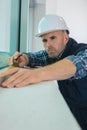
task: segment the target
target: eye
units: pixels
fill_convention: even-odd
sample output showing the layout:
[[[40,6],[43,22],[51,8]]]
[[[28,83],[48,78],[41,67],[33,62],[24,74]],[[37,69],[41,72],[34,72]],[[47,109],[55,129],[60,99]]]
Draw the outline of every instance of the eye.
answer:
[[[47,42],[47,39],[42,39],[42,42],[45,43]]]
[[[56,36],[51,36],[50,38],[51,40],[55,40],[56,38]]]

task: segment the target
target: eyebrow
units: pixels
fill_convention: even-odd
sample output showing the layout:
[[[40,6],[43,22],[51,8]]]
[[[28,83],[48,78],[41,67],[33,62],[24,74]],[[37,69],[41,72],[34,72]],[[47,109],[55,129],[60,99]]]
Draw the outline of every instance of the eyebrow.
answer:
[[[52,40],[56,38],[57,37],[53,35],[54,36],[52,36],[48,38]],[[43,38],[42,40],[43,42],[47,42],[47,39]]]
[[[57,37],[53,35],[53,36],[50,37],[50,39],[55,39]]]

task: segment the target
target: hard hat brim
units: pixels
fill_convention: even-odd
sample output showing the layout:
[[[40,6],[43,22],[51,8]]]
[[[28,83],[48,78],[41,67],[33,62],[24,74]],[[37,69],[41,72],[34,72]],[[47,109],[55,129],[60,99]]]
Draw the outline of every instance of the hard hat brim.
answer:
[[[37,37],[41,37],[41,36],[51,32],[58,31],[62,29],[54,29],[56,30],[51,30],[41,33],[36,34],[35,36]],[[65,30],[68,30],[69,31],[68,27],[67,29],[63,29]]]

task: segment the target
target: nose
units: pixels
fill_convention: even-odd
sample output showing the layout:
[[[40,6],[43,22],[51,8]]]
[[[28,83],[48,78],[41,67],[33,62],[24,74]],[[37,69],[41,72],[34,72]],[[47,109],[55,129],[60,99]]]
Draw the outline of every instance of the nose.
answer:
[[[47,47],[48,47],[52,46],[52,42],[51,41],[47,41]]]

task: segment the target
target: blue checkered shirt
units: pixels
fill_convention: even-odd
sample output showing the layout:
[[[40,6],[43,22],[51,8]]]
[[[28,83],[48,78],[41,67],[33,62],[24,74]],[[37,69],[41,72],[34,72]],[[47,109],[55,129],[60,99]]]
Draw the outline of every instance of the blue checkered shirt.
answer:
[[[75,65],[77,69],[76,74],[74,75],[75,76],[69,79],[79,79],[84,77],[87,76],[87,49],[83,50],[85,51],[80,51],[80,52],[76,54],[78,55],[71,55],[66,57],[66,59],[68,59],[72,61]],[[55,63],[55,62],[59,61],[59,60],[61,56],[60,54],[58,57],[54,58],[49,57],[46,51],[44,50],[41,51],[33,53],[29,52],[30,53],[24,53],[28,55],[29,59],[29,66],[32,67],[40,66],[44,66]]]

